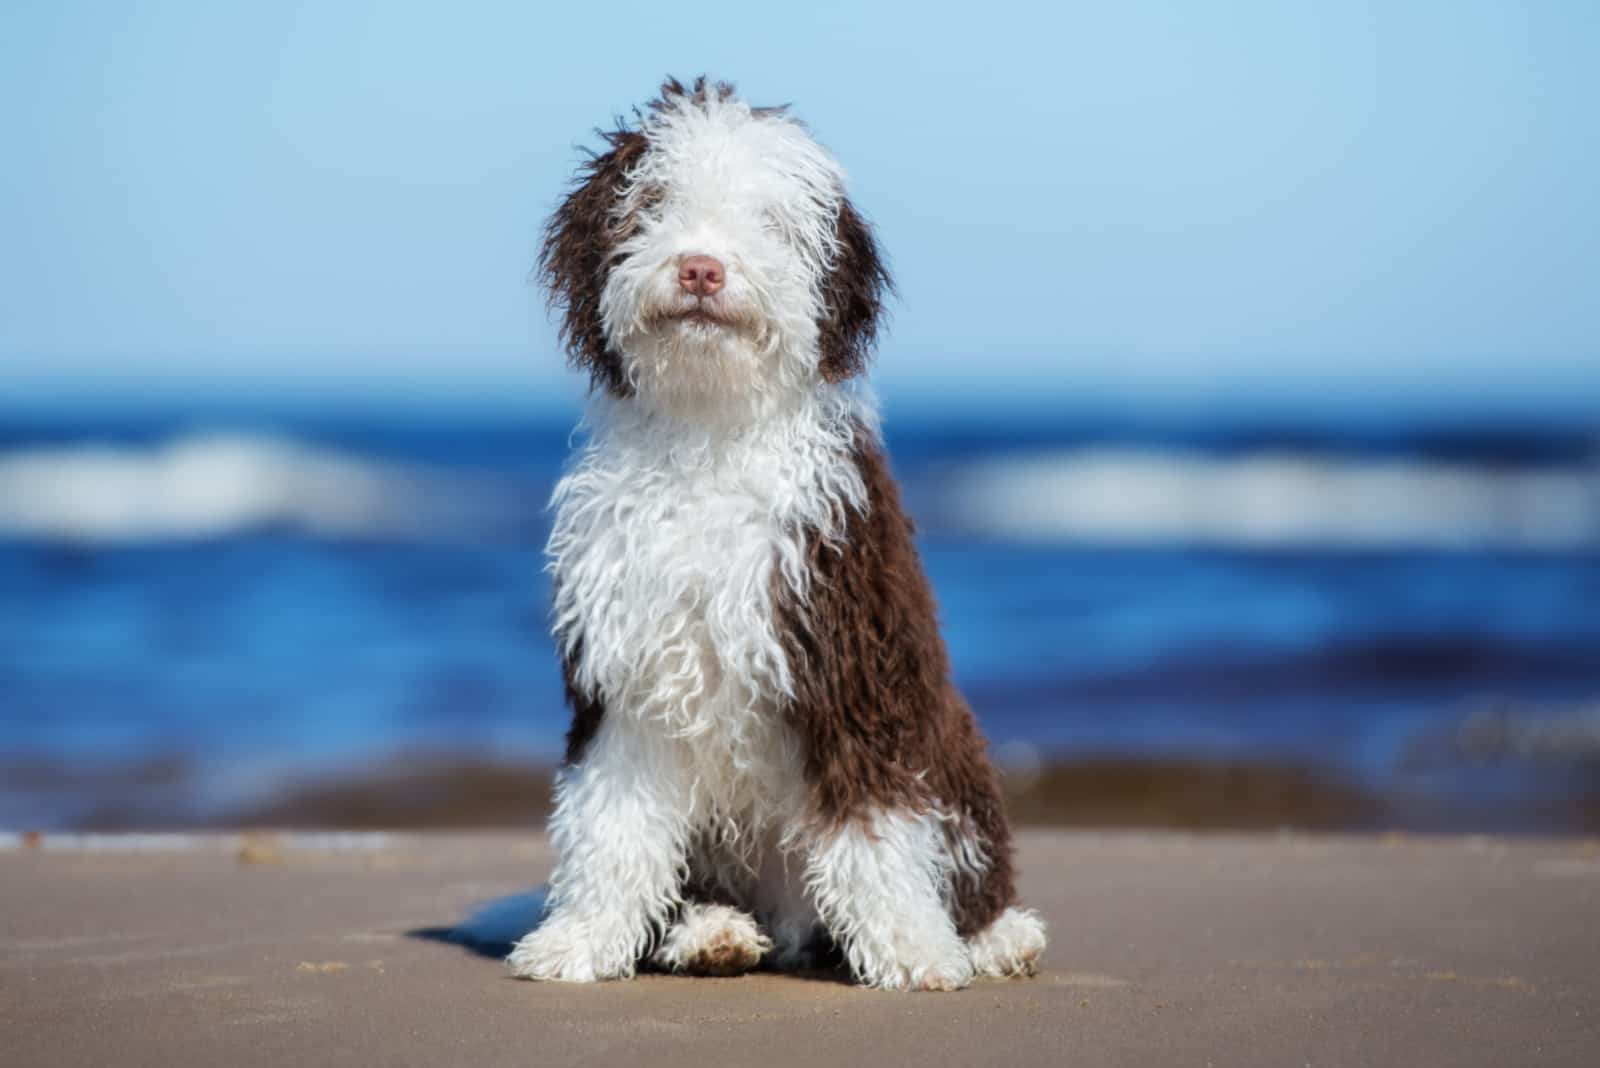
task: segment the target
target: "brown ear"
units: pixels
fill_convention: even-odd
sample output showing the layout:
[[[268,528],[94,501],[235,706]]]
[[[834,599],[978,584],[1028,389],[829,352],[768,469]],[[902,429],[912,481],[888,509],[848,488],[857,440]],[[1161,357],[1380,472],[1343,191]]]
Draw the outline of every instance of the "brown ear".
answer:
[[[837,382],[862,372],[874,348],[885,295],[893,291],[893,283],[868,224],[846,199],[841,202],[836,229],[838,249],[835,265],[823,288],[824,313],[819,325],[820,370],[826,381]]]
[[[620,239],[616,210],[625,177],[647,147],[645,137],[636,131],[622,129],[602,134],[610,149],[595,156],[580,168],[575,186],[554,213],[545,227],[537,272],[547,291],[550,308],[562,311],[560,334],[573,366],[589,371],[593,383],[621,396],[630,392],[620,355],[611,349],[606,340],[600,314],[600,300],[612,256]]]

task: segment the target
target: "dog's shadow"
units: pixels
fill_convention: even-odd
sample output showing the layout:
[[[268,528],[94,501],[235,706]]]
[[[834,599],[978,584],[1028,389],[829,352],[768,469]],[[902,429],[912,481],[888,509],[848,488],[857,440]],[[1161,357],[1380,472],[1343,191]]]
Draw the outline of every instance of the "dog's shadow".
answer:
[[[508,956],[519,939],[538,926],[543,917],[548,896],[548,886],[541,886],[533,890],[492,900],[480,906],[457,926],[420,928],[406,932],[408,937],[455,945],[482,957],[501,960]]]
[[[534,890],[491,900],[478,907],[461,923],[453,927],[426,927],[406,931],[407,937],[456,946],[479,957],[501,961],[510,954],[516,942],[539,925],[543,918],[548,897],[548,886],[540,886]],[[781,973],[798,979],[853,985],[853,980],[839,950],[829,942],[819,952],[818,967]]]

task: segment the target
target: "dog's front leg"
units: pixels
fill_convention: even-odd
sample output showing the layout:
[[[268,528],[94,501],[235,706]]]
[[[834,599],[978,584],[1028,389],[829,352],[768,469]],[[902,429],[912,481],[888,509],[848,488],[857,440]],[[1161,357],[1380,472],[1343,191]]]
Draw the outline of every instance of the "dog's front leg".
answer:
[[[551,839],[558,855],[546,915],[539,926],[519,941],[508,958],[509,968],[526,979],[584,982],[630,977],[680,902],[690,799],[671,740],[649,734],[647,727],[633,720],[608,717],[579,765],[564,769],[557,783],[555,811],[550,822]]]
[[[842,948],[855,976],[864,984],[894,990],[954,990],[967,986],[974,973],[968,948],[958,933],[947,905],[953,868],[940,822],[933,814],[880,809],[866,816],[813,832],[805,883],[829,932]]]

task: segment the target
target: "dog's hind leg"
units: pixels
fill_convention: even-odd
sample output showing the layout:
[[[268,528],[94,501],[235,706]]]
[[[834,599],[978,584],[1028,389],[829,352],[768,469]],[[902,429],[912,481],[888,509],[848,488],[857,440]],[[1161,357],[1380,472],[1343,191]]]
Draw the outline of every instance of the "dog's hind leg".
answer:
[[[686,974],[710,976],[733,976],[752,970],[772,948],[773,942],[761,931],[752,915],[728,905],[692,902],[685,905],[651,957],[651,963],[665,970]]]
[[[713,835],[703,834],[695,839],[689,851],[689,874],[683,889],[684,904],[650,957],[651,966],[680,974],[715,976],[739,975],[755,968],[772,948],[772,942],[747,909],[755,891],[756,874],[747,859],[733,852]]]

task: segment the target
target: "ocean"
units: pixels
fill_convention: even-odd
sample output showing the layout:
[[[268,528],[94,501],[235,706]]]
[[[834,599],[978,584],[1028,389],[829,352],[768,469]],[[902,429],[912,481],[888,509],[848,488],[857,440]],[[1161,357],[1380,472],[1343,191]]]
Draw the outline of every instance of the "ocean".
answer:
[[[1600,801],[1600,438],[1576,429],[1467,426],[1335,429],[1005,417],[986,420],[920,414],[889,420],[886,435],[939,600],[956,676],[1010,773],[1023,777],[1059,763],[1112,760],[1296,767],[1385,799],[1402,824],[1588,830]],[[307,781],[358,774],[419,753],[538,766],[558,756],[565,724],[542,566],[548,499],[574,436],[568,419],[278,414],[212,417],[28,415],[0,424],[0,829],[209,823],[264,804]]]

